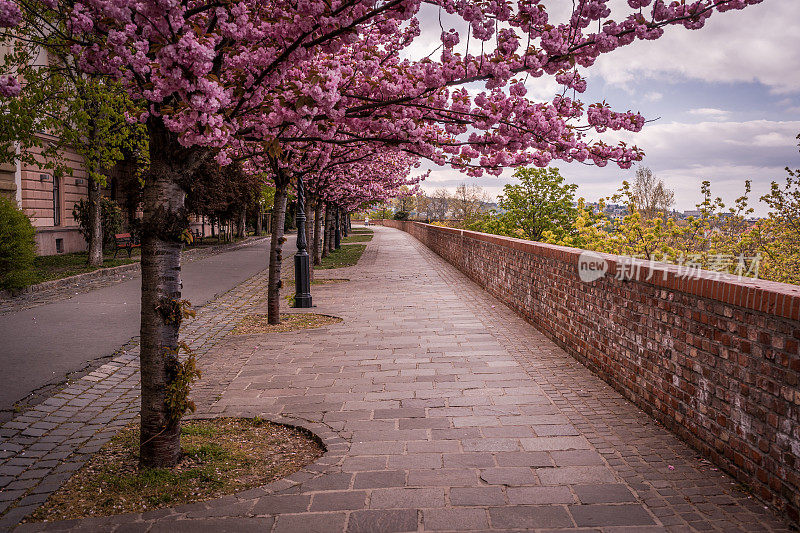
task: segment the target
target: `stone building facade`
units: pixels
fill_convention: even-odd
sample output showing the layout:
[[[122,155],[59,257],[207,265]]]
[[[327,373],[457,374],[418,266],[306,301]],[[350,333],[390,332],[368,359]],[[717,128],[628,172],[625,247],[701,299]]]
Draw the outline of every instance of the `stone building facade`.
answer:
[[[81,251],[86,249],[86,242],[78,230],[78,226],[72,216],[72,208],[80,199],[88,197],[88,176],[83,165],[82,158],[71,149],[64,154],[66,162],[72,169],[72,173],[60,173],[18,161],[14,164],[0,165],[0,194],[14,200],[30,219],[36,231],[37,254],[44,255]],[[104,191],[108,195],[110,190]]]

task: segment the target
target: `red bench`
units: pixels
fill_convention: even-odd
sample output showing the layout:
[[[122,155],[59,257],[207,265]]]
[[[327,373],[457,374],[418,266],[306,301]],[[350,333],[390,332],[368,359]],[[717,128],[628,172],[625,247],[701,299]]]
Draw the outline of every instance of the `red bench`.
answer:
[[[115,241],[115,251],[114,258],[115,258],[119,250],[123,249],[127,250],[130,259],[132,252],[133,248],[140,247],[141,245],[133,240],[131,233],[121,233],[114,235]]]

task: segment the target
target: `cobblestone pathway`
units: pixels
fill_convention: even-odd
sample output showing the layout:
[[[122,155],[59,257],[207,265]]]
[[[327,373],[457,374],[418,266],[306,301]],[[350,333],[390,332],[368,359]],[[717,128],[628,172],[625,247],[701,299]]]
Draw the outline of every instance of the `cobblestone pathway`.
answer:
[[[283,480],[233,496],[156,512],[52,524],[48,528],[114,531],[367,531],[565,530],[598,531],[789,531],[781,519],[739,490],[730,478],[713,468],[517,316],[405,233],[380,226],[357,267],[319,273],[323,276],[351,278],[351,283],[314,286],[315,311],[343,317],[344,322],[325,328],[271,335],[227,336],[201,359],[207,370],[196,416],[262,416],[311,428],[325,441],[328,451],[318,462]],[[43,524],[29,524],[19,530],[40,530]],[[264,304],[253,299],[251,308],[259,312]]]

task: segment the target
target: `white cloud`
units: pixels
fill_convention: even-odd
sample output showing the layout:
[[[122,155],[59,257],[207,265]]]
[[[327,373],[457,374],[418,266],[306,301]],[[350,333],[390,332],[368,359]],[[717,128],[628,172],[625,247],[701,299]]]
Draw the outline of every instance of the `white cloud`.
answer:
[[[747,161],[758,161],[782,159],[785,165],[790,158],[797,160],[797,151],[795,137],[800,130],[800,121],[782,121],[755,120],[751,121],[710,121],[690,124],[674,122],[649,124],[638,134],[628,134],[620,136],[627,142],[634,142],[646,151],[648,159],[662,158],[674,161],[679,160],[689,163],[713,160],[730,161],[734,160]],[[742,147],[752,147],[752,149],[742,149]]]
[[[657,102],[662,100],[663,98],[663,94],[659,92],[655,91],[651,91],[646,93],[643,97],[644,100],[648,102]]]
[[[795,138],[796,133],[787,131],[785,132],[773,132],[758,134],[751,139],[742,141],[740,140],[734,140],[728,141],[732,144],[743,146],[763,147],[767,148],[791,146]]]
[[[601,57],[589,72],[600,76],[610,83],[623,86],[637,78],[644,77],[668,81],[676,76],[710,82],[760,82],[770,87],[771,91],[778,94],[800,92],[800,39],[796,25],[787,21],[800,21],[800,3],[796,0],[772,0],[738,11],[714,14],[702,30],[688,31],[680,27],[669,27],[662,38],[655,41],[640,41]]]
[[[712,108],[696,108],[688,110],[689,114],[702,116],[708,118],[721,120],[730,117],[730,111],[720,109]]]

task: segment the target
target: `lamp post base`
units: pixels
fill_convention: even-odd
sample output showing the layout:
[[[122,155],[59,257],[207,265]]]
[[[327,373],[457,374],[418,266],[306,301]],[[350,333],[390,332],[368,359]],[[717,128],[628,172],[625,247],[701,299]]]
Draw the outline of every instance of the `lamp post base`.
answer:
[[[304,250],[297,253],[294,258],[295,264],[295,281],[296,291],[294,308],[308,308],[312,307],[312,297],[310,293],[310,257]]]

